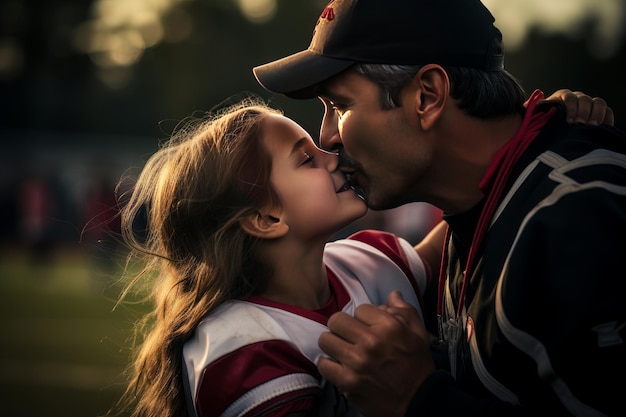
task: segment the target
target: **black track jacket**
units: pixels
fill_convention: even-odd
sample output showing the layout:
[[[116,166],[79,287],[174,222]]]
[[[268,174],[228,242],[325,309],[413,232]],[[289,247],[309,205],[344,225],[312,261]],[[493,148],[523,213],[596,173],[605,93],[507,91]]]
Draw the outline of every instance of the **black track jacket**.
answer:
[[[485,238],[465,295],[458,349],[453,356],[456,363],[451,372],[440,370],[427,379],[416,395],[407,413],[411,417],[442,416],[610,416],[626,416],[626,246],[626,135],[618,129],[606,126],[596,127],[567,124],[560,107],[514,167]],[[448,249],[449,263],[445,310],[449,314],[455,311],[463,277],[462,272],[481,206],[462,214],[445,217],[453,233]]]

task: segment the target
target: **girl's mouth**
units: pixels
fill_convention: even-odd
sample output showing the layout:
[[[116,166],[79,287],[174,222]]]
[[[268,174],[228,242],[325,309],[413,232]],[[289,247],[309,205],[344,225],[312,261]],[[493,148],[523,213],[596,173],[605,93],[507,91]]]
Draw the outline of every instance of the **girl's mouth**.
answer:
[[[336,192],[337,193],[341,193],[352,189],[352,188],[347,180]]]
[[[347,187],[347,188],[352,190],[356,193],[358,197],[365,201],[365,195],[364,190],[355,179],[354,177],[355,177],[356,172],[348,172],[350,173],[345,173],[347,181],[342,188],[342,190]]]

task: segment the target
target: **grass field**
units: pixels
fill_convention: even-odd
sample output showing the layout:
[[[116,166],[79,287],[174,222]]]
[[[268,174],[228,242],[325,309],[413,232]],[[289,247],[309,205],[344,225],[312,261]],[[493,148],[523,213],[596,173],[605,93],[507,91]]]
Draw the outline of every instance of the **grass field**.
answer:
[[[128,339],[136,312],[122,307],[113,309],[118,292],[101,270],[94,268],[78,250],[55,251],[52,258],[44,263],[34,264],[24,252],[3,249],[0,253],[0,323],[2,331],[0,338],[0,415],[6,417],[96,417],[104,414],[121,394],[124,380],[121,373],[128,359]]]

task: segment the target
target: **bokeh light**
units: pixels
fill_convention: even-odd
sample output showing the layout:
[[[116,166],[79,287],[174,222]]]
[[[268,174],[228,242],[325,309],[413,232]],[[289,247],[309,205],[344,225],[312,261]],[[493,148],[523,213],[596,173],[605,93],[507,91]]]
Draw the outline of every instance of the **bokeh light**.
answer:
[[[536,30],[549,34],[561,34],[569,37],[580,38],[584,27],[588,26],[592,28],[592,37],[587,40],[587,46],[591,54],[599,59],[608,59],[615,54],[623,39],[626,25],[626,2],[621,0],[483,0],[484,4],[489,8],[496,19],[496,25],[503,31],[506,50],[515,50],[521,46],[531,31]]]

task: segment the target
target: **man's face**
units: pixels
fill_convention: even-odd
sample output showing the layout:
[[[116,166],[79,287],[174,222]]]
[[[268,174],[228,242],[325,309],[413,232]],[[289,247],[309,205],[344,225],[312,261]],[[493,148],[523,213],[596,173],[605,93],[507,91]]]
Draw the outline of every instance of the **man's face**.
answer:
[[[330,79],[321,86],[319,96],[325,107],[325,111],[320,132],[320,143],[322,148],[340,152],[342,169],[353,170],[351,181],[360,194],[365,198],[368,206],[376,210],[389,209],[409,202],[420,201],[420,184],[423,173],[429,163],[432,150],[427,141],[422,138],[414,113],[409,105],[389,110],[383,110],[380,103],[378,86],[353,70],[348,70]]]

